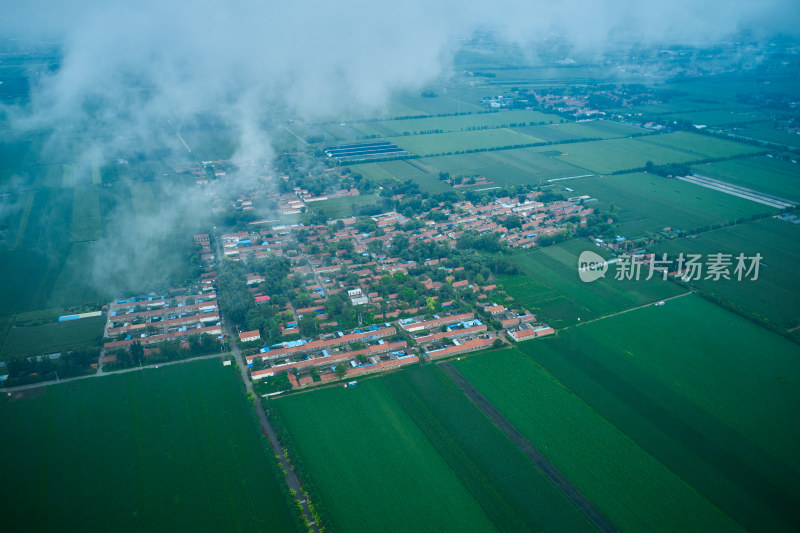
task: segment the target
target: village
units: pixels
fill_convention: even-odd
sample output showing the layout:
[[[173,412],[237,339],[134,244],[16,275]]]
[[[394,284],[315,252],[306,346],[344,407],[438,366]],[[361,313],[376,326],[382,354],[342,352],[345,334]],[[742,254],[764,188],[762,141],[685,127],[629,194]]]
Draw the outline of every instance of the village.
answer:
[[[104,310],[107,314],[103,363],[114,365],[121,350],[141,345],[144,361],[158,357],[165,342],[180,343],[180,349],[189,350],[191,338],[205,334],[240,347],[256,389],[264,394],[303,388],[453,356],[550,335],[556,332],[522,307],[495,282],[505,265],[496,259],[494,265],[470,247],[530,248],[541,238],[562,232],[568,222],[578,228],[593,211],[578,198],[539,202],[537,191],[523,195],[500,197],[483,205],[465,201],[437,204],[424,220],[391,211],[372,216],[339,218],[322,224],[278,223],[272,220],[252,220],[243,231],[193,236],[204,269],[196,286],[172,290],[168,296],[149,295],[111,302]],[[319,198],[297,186],[292,193],[275,194],[272,199],[284,217],[303,212]],[[220,303],[228,293],[240,291],[236,303],[245,307],[238,313]],[[225,339],[221,311],[235,328],[234,338]],[[253,203],[248,196],[234,201],[235,208],[248,211]],[[356,196],[359,191],[353,188],[324,196]],[[235,282],[219,283],[221,272]]]

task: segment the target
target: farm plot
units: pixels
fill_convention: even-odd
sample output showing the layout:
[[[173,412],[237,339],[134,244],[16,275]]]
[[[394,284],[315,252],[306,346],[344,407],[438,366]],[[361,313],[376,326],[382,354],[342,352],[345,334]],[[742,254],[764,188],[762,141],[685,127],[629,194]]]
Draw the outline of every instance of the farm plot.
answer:
[[[47,303],[49,305],[61,307],[86,304],[101,305],[111,299],[112,295],[103,291],[101,284],[94,282],[94,254],[100,244],[80,242],[71,245],[64,261],[63,267],[59,273]],[[113,291],[113,287],[105,286],[106,290]]]
[[[73,197],[72,220],[70,226],[70,242],[94,240],[99,239],[102,233],[101,222],[99,188],[93,185],[75,189]]]
[[[520,303],[539,315],[541,319],[557,329],[581,321],[586,321],[686,292],[675,285],[655,277],[650,280],[628,280],[622,281],[614,279],[615,268],[612,264],[605,277],[590,283],[583,283],[578,276],[578,257],[585,249],[600,253],[600,249],[585,241],[572,240],[560,244],[523,253],[513,256],[514,261],[520,265],[524,275],[500,277],[504,288]]]
[[[648,160],[657,165],[669,163],[680,163],[696,160],[702,158],[678,150],[652,143],[644,143],[638,138],[629,139],[625,138],[587,142],[575,143],[538,149],[561,150],[560,160],[595,173],[607,174],[616,171],[639,168],[644,168]]]
[[[456,95],[440,95],[434,98],[423,97],[418,94],[410,94],[406,93],[393,97],[384,116],[391,117],[446,114],[465,113],[470,112],[474,113],[485,111],[484,107],[477,102],[481,97],[464,99]]]
[[[697,185],[648,173],[632,173],[569,181],[568,186],[574,190],[574,194],[589,195],[599,201],[591,205],[608,212],[614,206],[612,215],[617,219],[619,233],[623,236],[632,239],[643,237],[649,232],[654,233],[668,227],[685,232],[713,224],[729,222],[759,214],[768,214],[778,212],[774,208]]]
[[[4,359],[10,356],[25,356],[55,353],[84,346],[95,346],[102,335],[106,317],[94,317],[65,322],[55,322],[36,326],[24,327],[13,327],[9,330],[4,342],[0,346],[0,359]]]
[[[694,166],[693,170],[698,174],[720,180],[791,200],[800,201],[800,166],[790,162],[764,156],[731,160]]]
[[[515,349],[489,352],[452,363],[622,531],[666,530],[699,531],[727,531],[736,529],[735,524],[718,509],[652,457],[535,363]]]
[[[441,455],[499,530],[565,530],[576,531],[593,529],[587,520],[580,512],[510,440],[464,395],[463,391],[436,366],[412,368],[383,377],[386,386]]]
[[[775,128],[772,121],[760,123],[751,124],[735,132],[735,134],[768,142],[782,144],[792,148],[796,148],[800,147],[800,135],[783,130]]]
[[[412,153],[424,156],[438,154],[445,154],[454,152],[514,146],[542,142],[544,141],[509,128],[493,129],[421,135],[414,135],[386,138],[392,142]]]
[[[374,205],[377,200],[376,196],[371,194],[367,194],[353,197],[337,198],[309,203],[310,209],[322,211],[327,218],[332,219],[346,218],[354,215],[353,209],[361,206]]]
[[[320,500],[326,527],[332,531],[436,531],[447,530],[470,531],[489,531],[494,529],[489,518],[403,407],[388,390],[381,379],[362,380],[355,388],[334,387],[274,400],[271,405],[278,413],[293,442],[302,467]]]
[[[14,281],[0,284],[0,308],[5,313],[15,313],[48,307],[47,302],[64,263],[69,245],[52,249],[51,254],[46,254],[27,248],[19,248],[15,250],[0,252],[0,279]]]
[[[285,505],[271,454],[266,452],[235,370],[221,367],[218,360],[205,360],[137,372],[91,379],[48,387],[37,396],[12,401],[0,400],[3,450],[0,472],[4,481],[0,506],[6,528],[32,530],[83,529],[88,523],[98,528],[118,531],[169,530],[251,530],[292,531],[294,523]]]
[[[693,239],[681,239],[661,242],[654,250],[659,253],[667,253],[669,258],[677,258],[679,254],[701,254],[703,258],[716,253],[731,254],[734,267],[736,262],[735,257],[741,253],[750,258],[761,253],[763,265],[759,268],[758,279],[754,281],[747,279],[738,282],[731,266],[731,279],[692,281],[693,286],[733,305],[741,312],[769,322],[778,329],[786,331],[800,326],[800,282],[797,278],[797,265],[800,260],[800,226],[772,218],[768,218],[706,232]]]
[[[673,120],[687,120],[697,125],[719,126],[737,124],[742,124],[764,120],[765,116],[762,112],[758,111],[743,109],[718,109],[714,110],[690,112],[691,113],[678,113],[666,115]]]
[[[499,186],[524,184],[531,185],[547,184],[548,179],[586,175],[588,171],[563,162],[556,158],[528,148],[490,152],[424,158],[418,161],[435,168],[439,171],[448,172],[452,175],[470,175],[477,174],[483,176]]]
[[[763,152],[763,148],[700,134],[687,132],[676,132],[667,134],[641,137],[634,140],[645,145],[654,145],[673,149],[686,154],[696,160],[703,159],[723,158],[737,155]]]
[[[403,181],[410,179],[417,183],[422,191],[426,191],[432,194],[449,191],[451,187],[439,180],[439,176],[430,172],[424,163],[417,160],[398,160],[375,163],[367,163],[350,166],[354,172],[380,181],[386,179],[395,179]]]
[[[514,127],[514,125],[525,125],[555,122],[563,120],[560,116],[542,113],[531,110],[514,110],[509,111],[489,113],[485,112],[441,117],[429,117],[413,119],[399,119],[369,123],[371,127],[378,127],[392,132],[392,136],[408,135],[435,130],[442,132],[458,132],[485,128]]]
[[[26,246],[34,246],[41,250],[48,250],[53,247],[69,241],[69,222],[72,216],[73,196],[73,188],[65,189],[41,189],[37,191],[29,216],[21,245]]]
[[[587,122],[569,122],[556,124],[532,126],[516,129],[527,134],[548,141],[558,142],[563,140],[594,138],[605,139],[627,137],[633,134],[642,133],[642,129],[622,123],[598,120]]]
[[[797,345],[695,296],[686,296],[657,307],[648,307],[561,332],[557,338],[520,346],[521,350],[655,458],[746,529],[791,530],[797,522],[800,491],[796,450],[800,437],[800,427],[792,411],[798,400]]]
[[[0,220],[0,247],[5,248],[12,249],[23,244],[23,237],[25,233],[35,197],[35,191],[19,191],[6,194],[0,198],[0,213],[2,213]]]

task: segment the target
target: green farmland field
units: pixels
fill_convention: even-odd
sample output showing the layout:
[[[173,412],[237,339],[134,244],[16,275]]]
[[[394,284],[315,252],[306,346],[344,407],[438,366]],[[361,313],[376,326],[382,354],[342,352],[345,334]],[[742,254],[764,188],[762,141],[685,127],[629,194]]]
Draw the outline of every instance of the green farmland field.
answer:
[[[10,251],[0,251],[0,277],[11,282],[0,285],[0,308],[5,313],[10,314],[49,307],[48,300],[59,275],[66,247],[54,251],[52,255],[48,255],[29,248],[20,248]],[[75,304],[80,302],[71,302]]]
[[[452,190],[450,186],[439,180],[438,171],[432,168],[427,168],[421,160],[410,159],[408,160],[399,160],[371,163],[365,163],[351,166],[352,171],[380,181],[386,179],[396,179],[403,181],[410,179],[417,183],[421,190],[433,194]]]
[[[776,129],[773,125],[772,121],[753,124],[750,124],[740,130],[735,131],[736,135],[740,135],[751,138],[774,143],[782,144],[794,148],[800,147],[800,135],[783,130]]]
[[[434,365],[412,368],[383,377],[387,387],[448,464],[499,530],[560,530],[577,531],[593,529],[574,505],[548,481],[544,475],[467,397],[459,387]]]
[[[488,517],[418,426],[379,378],[360,382],[356,388],[332,387],[272,401],[296,446],[296,450],[324,508],[326,527],[334,531],[488,531],[494,529]]]
[[[78,530],[93,529],[123,531],[167,530],[216,531],[292,531],[294,524],[270,462],[274,460],[262,444],[257,424],[253,421],[237,373],[214,359],[84,380],[47,387],[41,395],[12,401],[0,400],[3,445],[0,474],[4,480],[0,508],[6,530]]]
[[[637,138],[637,142],[665,147],[679,151],[688,155],[695,159],[706,159],[730,157],[736,155],[760,152],[763,148],[700,134],[681,131],[662,135],[649,136]]]
[[[755,111],[718,109],[719,110],[701,111],[685,113],[666,114],[671,120],[688,120],[697,125],[719,126],[733,124],[744,124],[764,120],[765,116],[762,112]]]
[[[705,226],[733,221],[759,214],[770,214],[778,211],[774,208],[694,184],[647,173],[632,173],[566,181],[558,184],[574,189],[573,195],[587,195],[597,199],[598,203],[590,205],[608,211],[614,205],[620,235],[630,239],[644,237],[649,232],[656,233],[667,227],[685,232]]]
[[[644,167],[648,160],[657,165],[672,163],[681,163],[706,159],[758,152],[762,149],[748,145],[690,133],[678,132],[664,135],[652,135],[627,139],[616,139],[560,145],[554,148],[563,151],[566,155],[561,156],[561,160],[594,172],[606,174],[615,171]]]
[[[100,203],[98,187],[94,185],[83,187],[76,189],[73,198],[72,220],[70,226],[70,241],[74,242],[79,241],[96,240],[102,235],[100,208]]]
[[[646,143],[638,138],[625,138],[560,145],[548,149],[560,150],[565,154],[559,157],[564,162],[580,167],[589,171],[604,174],[622,170],[645,167],[648,160],[658,165],[669,163],[678,163],[701,159],[701,158],[678,150],[652,143]]]
[[[719,253],[732,254],[731,280],[693,280],[694,286],[735,305],[744,312],[750,312],[784,331],[800,326],[800,281],[797,276],[797,265],[800,260],[800,226],[773,218],[769,218],[702,233],[694,239],[683,239],[664,241],[654,248],[655,252],[668,254],[668,259],[676,259],[680,253],[692,253],[704,255]],[[733,273],[738,253],[744,253],[746,257],[753,257],[758,252],[763,257],[758,279],[738,281]]]
[[[340,198],[336,198],[314,202],[308,204],[312,210],[321,210],[327,218],[331,219],[346,218],[354,215],[352,206],[365,206],[374,205],[377,200],[375,195],[368,194],[354,197]]]
[[[525,134],[511,128],[500,128],[483,130],[422,135],[411,135],[386,139],[415,154],[424,156],[470,150],[502,147],[529,144],[543,142],[543,140]]]
[[[800,165],[793,163],[764,156],[731,160],[695,166],[693,170],[698,174],[717,179],[795,201],[800,201]]]
[[[515,128],[524,133],[548,141],[556,142],[573,139],[582,139],[591,138],[606,139],[624,137],[634,134],[643,133],[641,129],[625,124],[609,121],[591,121],[587,122],[569,122],[546,125],[541,125]]]
[[[485,177],[496,185],[500,186],[525,184],[532,185],[546,184],[549,179],[586,175],[588,171],[563,162],[557,158],[544,154],[532,148],[509,150],[424,158],[418,161],[435,168],[438,171],[448,172],[452,175],[471,175],[478,174]]]
[[[0,338],[0,359],[4,359],[10,356],[48,354],[76,348],[82,346],[95,346],[103,333],[106,317],[93,317],[63,322],[55,322],[36,326],[22,327],[13,327],[9,329],[4,341]]]
[[[648,281],[642,280],[638,281],[632,280],[619,281],[613,278],[615,271],[612,264],[605,278],[589,283],[581,282],[578,273],[578,258],[581,252],[589,249],[600,254],[600,249],[583,240],[572,240],[560,244],[518,254],[512,257],[522,268],[522,275],[500,277],[503,287],[520,303],[556,329],[582,321],[589,320],[663,299],[686,291],[673,284],[656,277]]]
[[[560,116],[542,113],[530,110],[518,110],[489,113],[476,113],[465,115],[438,117],[430,117],[414,119],[403,119],[353,124],[354,127],[361,128],[364,123],[372,127],[383,128],[387,131],[391,131],[393,136],[411,134],[433,130],[440,130],[444,132],[454,132],[465,131],[476,128],[487,127],[491,128],[504,127],[510,127],[514,124],[526,126],[531,123],[549,123],[553,121],[558,122],[563,119]]]
[[[558,337],[521,344],[520,349],[661,463],[748,530],[792,531],[798,522],[800,490],[796,449],[800,441],[800,425],[794,411],[800,400],[800,374],[796,363],[800,350],[796,344],[693,295],[669,301],[662,307],[651,306],[559,332]]]
[[[622,531],[731,531],[737,528],[728,517],[641,448],[537,365],[516,349],[485,353],[454,363],[457,368]],[[536,350],[538,340],[526,345]]]

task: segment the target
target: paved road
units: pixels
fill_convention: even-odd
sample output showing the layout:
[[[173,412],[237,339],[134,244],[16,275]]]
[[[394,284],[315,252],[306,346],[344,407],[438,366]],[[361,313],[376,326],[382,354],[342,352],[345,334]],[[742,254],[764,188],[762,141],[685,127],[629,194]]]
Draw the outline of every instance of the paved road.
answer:
[[[258,394],[254,391],[251,380],[247,374],[248,367],[235,341],[234,333],[222,315],[222,309],[220,310],[223,332],[230,338],[231,352],[241,372],[241,376],[247,391],[256,398],[255,407],[263,432],[268,438],[273,449],[274,454],[278,459],[280,465],[285,473],[286,482],[290,489],[296,491],[306,518],[311,526],[312,531],[319,531],[310,512],[307,499],[303,495],[302,484],[297,475],[292,464],[284,456],[284,449],[266,415]],[[215,234],[217,257],[217,261],[225,260],[221,249],[219,236]]]
[[[259,396],[253,389],[252,383],[247,374],[247,365],[240,351],[233,338],[230,328],[223,324],[223,330],[231,339],[231,347],[232,353],[240,369],[242,377],[247,391],[251,393],[256,398],[255,405],[256,409],[263,432],[268,437],[273,449],[274,455],[277,456],[281,466],[286,474],[286,481],[289,487],[297,492],[299,498],[305,515],[311,526],[313,531],[319,531],[314,523],[307,501],[303,496],[302,485],[292,465],[283,455],[283,448],[274,430],[266,416]]]
[[[31,384],[5,388],[0,389],[0,393],[5,392],[12,392],[31,389],[80,380],[121,374],[140,371],[179,364],[189,363],[195,361],[214,358],[220,358],[224,355],[221,352],[213,354],[175,361],[151,365],[139,366],[117,371],[107,372],[100,372],[88,375],[73,377],[57,380],[44,381]]]
[[[450,379],[463,389],[468,398],[492,420],[494,424],[506,434],[533,462],[548,478],[551,482],[569,498],[600,531],[607,533],[618,533],[616,526],[564,476],[538,449],[533,446],[499,410],[486,398],[449,362],[443,362],[438,365]]]

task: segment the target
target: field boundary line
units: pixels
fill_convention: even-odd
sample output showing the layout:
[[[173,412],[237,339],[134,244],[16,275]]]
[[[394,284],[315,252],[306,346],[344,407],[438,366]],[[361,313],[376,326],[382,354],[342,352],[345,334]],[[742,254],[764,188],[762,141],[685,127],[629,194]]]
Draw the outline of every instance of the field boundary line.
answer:
[[[438,363],[439,368],[457,385],[461,388],[468,398],[502,431],[508,436],[511,440],[534,464],[586,517],[593,524],[601,531],[608,533],[618,533],[616,526],[562,473],[484,396],[449,362]]]

